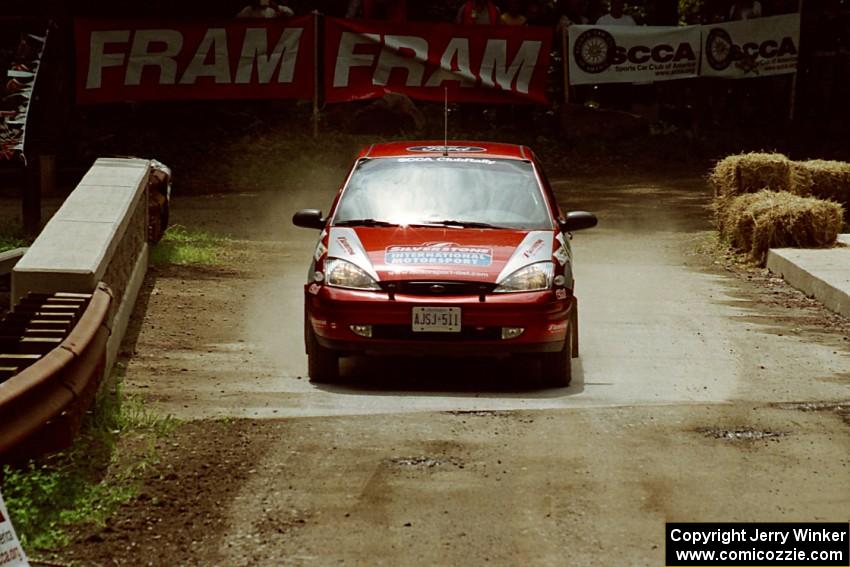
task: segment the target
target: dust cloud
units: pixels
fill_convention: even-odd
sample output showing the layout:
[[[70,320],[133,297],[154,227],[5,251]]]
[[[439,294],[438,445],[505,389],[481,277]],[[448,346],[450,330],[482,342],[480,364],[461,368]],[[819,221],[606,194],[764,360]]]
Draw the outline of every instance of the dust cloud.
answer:
[[[303,345],[303,289],[315,244],[319,235],[318,231],[296,227],[291,222],[292,214],[303,208],[317,208],[326,213],[346,173],[345,169],[326,167],[304,170],[301,176],[296,176],[296,181],[262,194],[255,202],[256,207],[251,212],[255,232],[264,239],[250,243],[261,248],[261,257],[265,265],[254,266],[263,278],[250,292],[243,319],[246,338],[259,349],[272,372],[279,376],[302,376],[306,371],[306,358]]]

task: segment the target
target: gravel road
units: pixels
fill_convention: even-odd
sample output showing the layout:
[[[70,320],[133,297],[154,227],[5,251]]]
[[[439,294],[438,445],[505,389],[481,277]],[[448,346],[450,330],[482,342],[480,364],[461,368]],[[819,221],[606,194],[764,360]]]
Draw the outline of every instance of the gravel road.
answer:
[[[846,521],[850,503],[850,325],[763,272],[727,269],[698,249],[708,235],[707,188],[699,177],[646,176],[554,180],[563,204],[598,213],[600,227],[574,236],[577,294],[580,299],[581,358],[574,362],[574,383],[567,389],[538,389],[533,366],[478,360],[355,359],[344,362],[342,384],[317,387],[307,381],[302,341],[302,284],[316,234],[288,225],[293,209],[328,205],[334,188],[318,173],[310,191],[177,198],[173,217],[185,225],[234,235],[227,266],[196,267],[162,266],[151,269],[124,351],[127,358],[126,392],[143,396],[155,410],[187,421],[159,445],[161,463],[146,479],[141,496],[122,508],[106,529],[83,535],[65,554],[88,565],[663,565],[664,521]]]

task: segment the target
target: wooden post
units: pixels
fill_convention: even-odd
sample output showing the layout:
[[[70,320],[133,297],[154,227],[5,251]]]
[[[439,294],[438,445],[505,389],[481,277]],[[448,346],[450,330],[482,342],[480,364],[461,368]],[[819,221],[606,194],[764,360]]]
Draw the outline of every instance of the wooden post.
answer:
[[[798,57],[797,68],[792,77],[789,96],[789,116],[788,114],[789,121],[793,122],[795,115],[797,92],[797,85],[800,68],[799,54]],[[800,23],[802,24],[802,18],[803,0],[798,0],[798,12],[800,19]],[[798,38],[802,36],[802,25],[800,25]],[[800,47],[798,44],[797,49],[798,55],[800,52]]]
[[[40,193],[43,197],[57,194],[57,180],[56,157],[54,154],[41,154],[38,159],[39,175]]]
[[[796,96],[797,86],[797,81],[798,71],[795,71],[791,82],[789,100],[789,116],[788,114],[789,121],[793,121],[795,117]]]
[[[569,69],[568,36],[567,38],[568,26],[562,26],[561,31],[562,62],[563,67],[564,87],[564,104],[569,104],[570,100]]]
[[[41,188],[40,161],[39,156],[32,156],[33,159],[27,160],[23,170],[22,191],[21,195],[22,215],[22,221],[24,233],[28,236],[35,236],[39,233],[41,226]]]

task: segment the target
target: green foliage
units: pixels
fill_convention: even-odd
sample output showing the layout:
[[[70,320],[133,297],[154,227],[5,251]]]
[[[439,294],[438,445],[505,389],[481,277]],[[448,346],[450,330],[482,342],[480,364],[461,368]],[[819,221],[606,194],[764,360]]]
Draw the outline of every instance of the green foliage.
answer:
[[[698,18],[703,12],[704,0],[678,0],[678,8],[680,24],[684,25],[697,23]]]
[[[222,249],[229,239],[216,235],[203,231],[190,229],[180,225],[173,225],[166,232],[162,240],[151,250],[151,262],[155,264],[178,264],[182,265],[199,264],[205,265],[216,264],[219,260]]]
[[[3,223],[0,227],[0,252],[16,248],[28,246],[27,242],[24,240],[22,231],[20,225],[13,223]]]
[[[115,378],[100,390],[93,410],[86,418],[80,436],[69,450],[28,464],[21,468],[3,467],[0,488],[23,546],[28,550],[52,550],[69,543],[68,528],[83,524],[102,526],[120,505],[135,496],[139,478],[157,459],[153,440],[169,433],[177,422],[171,418],[162,418],[151,413],[140,399],[123,397]],[[138,435],[140,440],[148,443],[144,457],[125,464],[118,440],[121,435]]]
[[[27,549],[52,549],[69,543],[65,527],[73,524],[84,523],[102,525],[116,507],[135,495],[133,484],[127,481],[133,471],[127,471],[121,476],[108,483],[92,482],[87,476],[84,469],[74,462],[80,459],[69,456],[70,461],[59,465],[30,463],[26,469],[16,469],[4,468],[3,494],[23,546]]]

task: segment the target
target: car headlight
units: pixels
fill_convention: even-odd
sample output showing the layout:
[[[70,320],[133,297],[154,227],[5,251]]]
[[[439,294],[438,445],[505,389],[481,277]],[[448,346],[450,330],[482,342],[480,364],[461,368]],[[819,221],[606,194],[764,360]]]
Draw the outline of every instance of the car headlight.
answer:
[[[379,290],[380,288],[375,279],[359,267],[347,261],[336,258],[330,258],[325,261],[325,280],[328,285],[337,287],[366,290]]]
[[[545,290],[551,288],[554,274],[554,263],[547,261],[528,265],[515,271],[502,281],[493,291],[497,293],[521,292]]]

